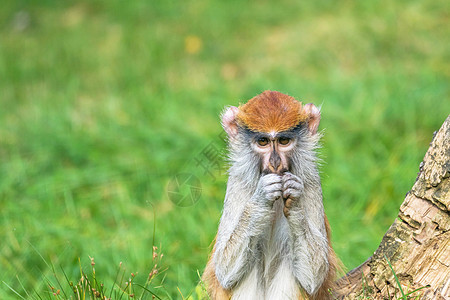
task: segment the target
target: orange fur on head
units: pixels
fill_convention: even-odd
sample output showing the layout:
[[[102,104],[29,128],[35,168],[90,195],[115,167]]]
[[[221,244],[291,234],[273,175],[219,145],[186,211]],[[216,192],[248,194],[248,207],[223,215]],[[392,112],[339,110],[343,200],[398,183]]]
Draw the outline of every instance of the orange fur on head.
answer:
[[[309,116],[302,108],[302,103],[296,100],[292,97],[275,91],[265,91],[251,99],[245,104],[239,106],[239,111],[236,118],[240,125],[242,125],[253,131],[270,133],[268,132],[279,132],[284,131],[292,128],[296,126],[301,122],[308,120]]]

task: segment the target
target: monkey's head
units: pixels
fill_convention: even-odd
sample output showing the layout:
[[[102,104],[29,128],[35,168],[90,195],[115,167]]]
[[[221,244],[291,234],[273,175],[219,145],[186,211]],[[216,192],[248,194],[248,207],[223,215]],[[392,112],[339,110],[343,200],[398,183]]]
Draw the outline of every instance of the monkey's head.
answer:
[[[281,174],[286,171],[291,171],[293,161],[303,146],[316,135],[320,119],[319,109],[311,103],[304,105],[290,96],[274,91],[266,91],[251,99],[245,104],[238,107],[229,107],[222,116],[222,126],[228,134],[231,148],[235,147],[235,156],[241,155],[253,161],[258,160],[260,173],[274,173]]]

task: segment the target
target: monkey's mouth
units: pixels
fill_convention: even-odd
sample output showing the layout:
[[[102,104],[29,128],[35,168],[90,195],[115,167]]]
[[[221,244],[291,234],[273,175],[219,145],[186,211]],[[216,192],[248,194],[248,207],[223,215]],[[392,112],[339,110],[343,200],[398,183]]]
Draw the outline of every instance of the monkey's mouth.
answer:
[[[290,171],[289,170],[288,168],[280,168],[277,170],[276,170],[273,168],[269,167],[264,169],[263,168],[262,175],[272,174],[276,174],[281,176],[285,173]]]

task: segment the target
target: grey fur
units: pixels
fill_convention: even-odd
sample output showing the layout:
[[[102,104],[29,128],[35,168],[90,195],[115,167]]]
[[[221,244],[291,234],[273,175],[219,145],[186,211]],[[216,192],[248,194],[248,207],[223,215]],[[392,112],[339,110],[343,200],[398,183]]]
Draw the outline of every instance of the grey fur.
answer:
[[[295,288],[295,281],[309,294],[314,294],[322,284],[328,272],[328,244],[324,218],[324,210],[322,200],[322,192],[315,151],[318,146],[319,134],[311,134],[305,127],[297,131],[294,141],[296,145],[290,154],[291,170],[282,176],[274,174],[261,175],[260,157],[252,151],[246,130],[239,127],[237,134],[229,138],[229,177],[222,216],[220,222],[213,259],[217,279],[225,289],[236,291],[233,295],[233,299],[267,298],[292,299],[298,298],[298,288]],[[287,218],[282,214],[283,204],[282,196],[292,198],[292,204]],[[290,279],[294,284],[289,285]]]

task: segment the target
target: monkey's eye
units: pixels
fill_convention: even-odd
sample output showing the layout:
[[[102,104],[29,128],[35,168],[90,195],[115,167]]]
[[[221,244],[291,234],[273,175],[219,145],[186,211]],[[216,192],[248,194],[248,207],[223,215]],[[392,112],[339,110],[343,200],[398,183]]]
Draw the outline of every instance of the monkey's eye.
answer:
[[[286,145],[290,143],[291,139],[287,137],[280,137],[278,140],[278,142],[282,145]]]
[[[260,138],[257,141],[257,143],[261,146],[265,146],[269,143],[269,139],[264,137]]]

